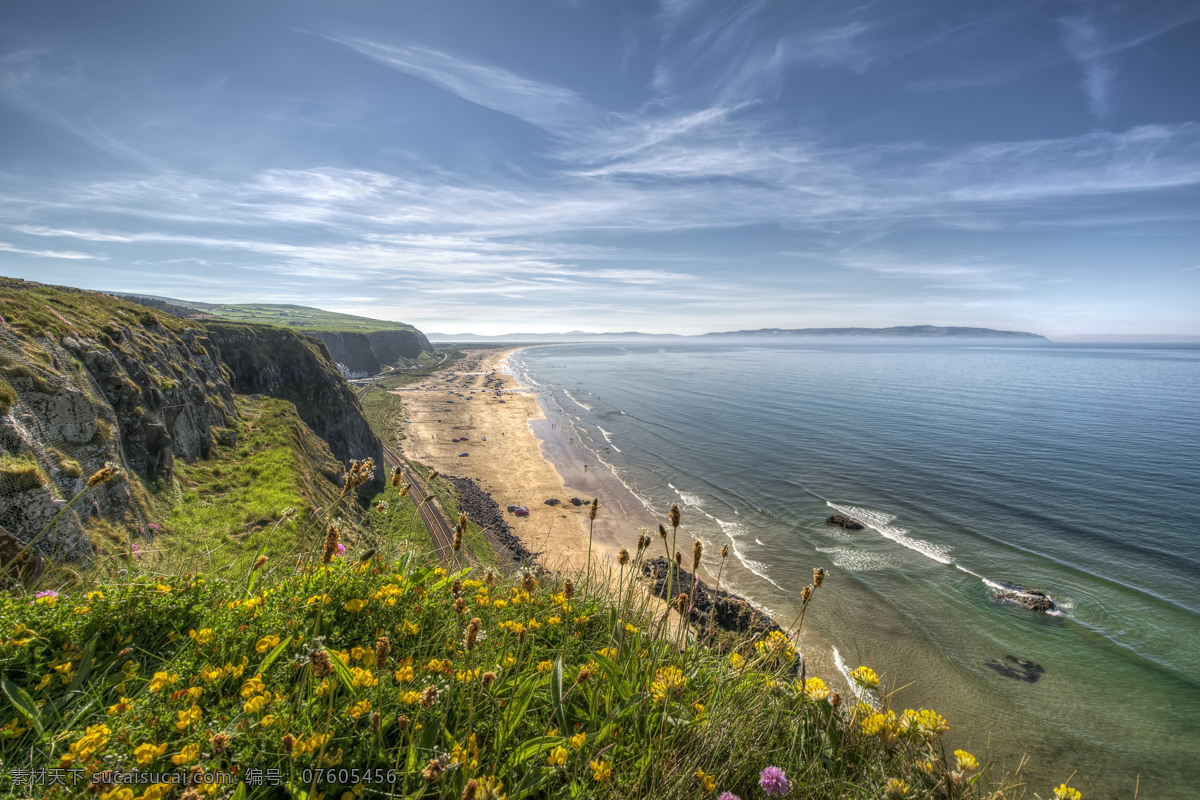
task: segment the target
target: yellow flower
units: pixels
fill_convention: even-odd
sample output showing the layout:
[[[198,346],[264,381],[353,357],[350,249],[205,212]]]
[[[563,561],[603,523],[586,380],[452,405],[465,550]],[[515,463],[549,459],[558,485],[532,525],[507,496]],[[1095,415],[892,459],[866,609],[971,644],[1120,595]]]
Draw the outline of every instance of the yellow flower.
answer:
[[[631,636],[636,635],[639,631],[639,629],[630,623],[626,623],[625,628],[626,634]]]
[[[402,625],[402,629],[405,634],[412,635],[417,635],[420,630],[419,626],[406,620]]]
[[[955,750],[954,754],[956,758],[958,771],[963,772],[968,772],[978,768],[978,763],[975,757],[967,751],[961,750]]]
[[[741,670],[744,665],[744,657],[736,652],[734,652],[729,655],[728,659],[731,666],[736,670]]]
[[[352,599],[344,604],[343,608],[348,611],[357,613],[362,611],[367,605],[367,601],[360,599]]]
[[[164,800],[173,788],[173,785],[168,783],[160,783],[152,785],[146,789],[138,800]]]
[[[70,745],[68,753],[63,756],[62,761],[69,765],[77,761],[86,761],[99,752],[105,747],[112,733],[111,729],[106,725],[93,725],[87,727],[85,734],[78,740]]]
[[[1064,783],[1057,787],[1054,791],[1055,800],[1081,800],[1082,796],[1078,790],[1068,786]]]
[[[357,719],[371,711],[371,704],[369,700],[364,699],[349,709],[350,718]]]
[[[193,630],[189,631],[189,637],[193,639],[198,645],[207,645],[215,639],[216,633],[213,629],[202,629],[199,631]]]
[[[149,688],[152,693],[156,693],[170,685],[174,684],[178,679],[178,675],[172,674],[165,672],[155,672],[149,683]]]
[[[672,693],[686,688],[687,680],[680,669],[674,666],[667,666],[658,670],[650,688],[653,699],[657,702],[662,702]]]
[[[134,794],[133,790],[127,787],[116,787],[100,795],[100,800],[134,800]]]
[[[822,700],[827,698],[830,693],[828,688],[824,681],[818,677],[813,677],[808,679],[804,683],[804,695],[809,698],[816,700]]]
[[[705,712],[705,707],[701,702],[696,702],[692,704],[692,708],[697,718],[702,718]]]
[[[79,616],[85,616],[92,612],[92,606],[78,606],[74,608],[73,613]]]
[[[374,676],[370,670],[353,667],[350,669],[352,676],[352,686],[359,689],[366,688],[371,688],[377,686],[379,682],[377,677]]]
[[[562,746],[558,746],[553,749],[548,756],[548,763],[552,766],[561,766],[565,764],[569,754],[568,750]]]
[[[798,652],[794,645],[785,634],[777,630],[772,632],[763,640],[755,643],[755,648],[759,653],[774,663],[792,662]]]
[[[619,649],[612,647],[606,647],[597,652],[598,654],[610,659],[610,660],[615,659],[619,656]]]
[[[213,683],[221,679],[225,676],[225,672],[222,668],[206,665],[200,668],[199,675],[207,683]]]
[[[550,660],[546,660],[537,664],[536,670],[540,674],[545,674],[550,672],[553,668],[553,664]]]
[[[200,747],[198,743],[193,743],[183,746],[179,753],[171,757],[172,763],[177,766],[184,766],[197,759],[200,753]]]
[[[502,666],[505,668],[513,668],[516,664],[516,658],[512,656],[507,656],[503,659]]]
[[[265,683],[263,683],[261,674],[257,674],[245,682],[239,691],[242,698],[248,698],[254,695],[266,691]]]
[[[607,782],[610,778],[612,774],[612,765],[610,761],[597,760],[593,760],[588,765],[593,774],[593,778],[596,782],[603,783]]]
[[[886,714],[882,713],[873,713],[863,719],[861,723],[862,732],[866,735],[873,736],[893,732],[896,720],[894,712],[889,710]]]
[[[272,696],[270,692],[265,692],[264,694],[252,697],[244,704],[243,709],[246,714],[257,714],[264,710],[272,701]]]
[[[508,606],[508,602],[504,600],[495,600],[492,605],[498,610],[502,610]]]
[[[165,752],[167,747],[165,743],[156,747],[156,746],[150,743],[144,743],[134,749],[134,755],[137,762],[141,764],[150,764],[157,758],[162,756]]]
[[[104,593],[100,591],[92,591],[85,594],[86,601],[90,602],[94,602],[99,600],[103,600],[105,597]]]
[[[265,654],[268,650],[277,646],[281,640],[279,636],[269,635],[262,638],[256,643],[255,648],[256,652],[260,654]]]
[[[415,691],[409,691],[402,694],[400,698],[402,703],[406,705],[414,705],[420,701],[420,693]]]
[[[191,726],[200,724],[203,720],[203,716],[202,712],[198,706],[194,705],[188,709],[177,712],[178,718],[176,725],[176,730],[182,732],[186,730]]]
[[[580,749],[586,742],[587,736],[586,731],[570,736],[569,743],[571,749]]]
[[[561,617],[556,615],[555,616],[551,616],[547,619],[547,623],[551,626],[557,626],[561,624]]]
[[[706,774],[702,768],[698,768],[696,774],[703,790],[710,793],[714,791],[716,787],[716,779],[711,775]]]
[[[121,697],[118,702],[108,707],[107,711],[108,715],[116,715],[128,711],[131,706],[132,702],[128,697]]]
[[[410,664],[399,668],[393,673],[396,681],[400,683],[405,683],[411,681],[414,677],[415,673],[414,669]]]
[[[875,672],[870,668],[865,666],[860,666],[851,672],[851,679],[860,686],[867,689],[874,688],[879,685],[879,679]]]
[[[269,714],[262,717],[259,724],[263,727],[269,727],[274,724],[277,719],[275,715]]]
[[[904,780],[896,778],[889,778],[885,786],[885,794],[887,798],[902,798],[908,796],[908,786]]]

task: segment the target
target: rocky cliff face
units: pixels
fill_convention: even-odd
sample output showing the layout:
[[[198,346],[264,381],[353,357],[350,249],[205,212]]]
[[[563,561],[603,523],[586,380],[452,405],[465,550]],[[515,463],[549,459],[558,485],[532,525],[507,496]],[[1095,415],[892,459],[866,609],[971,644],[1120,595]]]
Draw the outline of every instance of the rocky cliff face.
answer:
[[[86,485],[88,478],[110,462],[129,472],[130,481],[110,481],[87,491],[34,546],[41,553],[79,561],[93,555],[89,520],[105,520],[133,533],[150,534],[139,505],[147,496],[144,488],[171,482],[177,458],[189,461],[207,457],[236,415],[235,393],[268,394],[294,403],[301,418],[341,461],[374,457],[382,476],[382,447],[364,418],[354,393],[340,377],[323,344],[302,334],[275,328],[184,320],[106,295],[0,278],[0,563],[41,532]]]
[[[325,344],[332,359],[352,372],[378,373],[383,365],[394,365],[401,358],[415,359],[423,352],[433,352],[433,347],[425,336],[417,330],[400,329],[364,333],[314,331],[309,334]]]
[[[57,290],[37,296],[28,288],[21,297],[4,296],[5,319],[0,324],[0,379],[7,388],[8,401],[0,405],[0,528],[24,542],[42,530],[106,463],[115,463],[148,482],[171,478],[175,458],[204,458],[214,443],[214,433],[234,411],[232,390],[221,371],[216,350],[204,331],[173,319],[170,326],[144,309],[90,293]],[[92,490],[36,547],[76,561],[91,555],[92,547],[81,526],[89,516],[115,521],[124,519],[132,497],[129,483],[111,482]],[[14,288],[10,282],[0,282],[0,294]],[[54,314],[47,327],[44,312]]]
[[[293,402],[301,418],[316,434],[327,442],[334,455],[344,463],[354,459],[374,458],[377,467],[376,481],[382,481],[383,468],[382,445],[361,413],[361,407],[354,393],[337,372],[329,352],[322,342],[290,330],[257,326],[210,322],[205,327],[220,351],[222,361],[231,371],[233,389],[240,393],[266,394]]]

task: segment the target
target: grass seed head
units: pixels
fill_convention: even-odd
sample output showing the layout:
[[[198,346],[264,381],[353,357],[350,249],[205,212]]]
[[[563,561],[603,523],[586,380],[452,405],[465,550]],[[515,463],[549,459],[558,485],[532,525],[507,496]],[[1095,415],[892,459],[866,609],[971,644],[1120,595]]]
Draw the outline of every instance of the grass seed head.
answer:
[[[620,566],[625,566],[629,562],[630,558],[629,553],[627,549],[623,547],[620,550],[617,557],[617,561]]]
[[[722,547],[720,552],[722,559],[728,558],[729,552],[729,548],[727,545]]]
[[[594,498],[590,506],[589,511],[589,516],[590,520],[595,520],[597,514],[598,508],[598,499]]]
[[[575,587],[573,581],[567,579],[564,583],[564,596],[568,599],[573,598],[575,591]]]
[[[703,546],[700,541],[696,541],[693,546],[692,553],[692,569],[694,573],[700,564],[703,552]]]
[[[813,582],[812,584],[814,588],[819,588],[821,585],[826,575],[826,571],[822,568],[813,569]]]
[[[313,653],[310,660],[312,667],[314,676],[318,678],[323,678],[329,675],[333,671],[332,663],[328,654],[325,650],[321,649]]]
[[[681,512],[678,505],[676,504],[669,509],[669,519],[671,527],[676,528],[680,525],[681,517]]]
[[[436,758],[430,760],[422,772],[422,777],[429,783],[436,783],[442,777],[443,769],[441,762]]]
[[[377,641],[375,646],[376,664],[377,669],[384,669],[391,649],[390,641],[388,637],[380,637]]]
[[[337,548],[340,538],[340,532],[336,524],[329,524],[325,540],[322,561],[328,565],[337,554]]]
[[[660,537],[665,540],[667,533],[666,528],[660,523],[658,526],[658,533]]]
[[[477,617],[471,620],[468,625],[465,638],[465,647],[468,652],[473,650],[482,625],[482,620]]]
[[[265,555],[257,557],[255,561],[252,568],[252,572],[256,572],[267,563],[268,559]]]
[[[399,487],[403,485],[403,474],[399,466],[394,469],[391,481],[392,486]]]

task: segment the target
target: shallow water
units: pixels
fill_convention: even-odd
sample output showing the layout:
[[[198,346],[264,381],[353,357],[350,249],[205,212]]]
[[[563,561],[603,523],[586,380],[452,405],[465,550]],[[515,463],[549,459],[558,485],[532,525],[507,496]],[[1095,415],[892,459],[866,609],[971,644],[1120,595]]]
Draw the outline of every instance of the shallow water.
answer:
[[[1071,775],[1088,798],[1131,797],[1140,777],[1140,798],[1193,798],[1200,725],[1200,460],[1200,349],[1193,347],[804,345],[800,346],[566,345],[525,349],[510,359],[516,371],[537,383],[596,467],[606,466],[653,510],[681,502],[686,533],[704,539],[711,554],[727,543],[734,552],[722,581],[790,621],[800,591],[818,565],[832,573],[810,608],[811,621],[850,667],[867,662],[902,687],[892,705],[935,708],[951,722],[951,742],[1014,768],[1023,754],[1031,758],[1020,774],[1040,793]],[[1059,602],[1061,616],[1042,615],[995,600],[992,588],[1005,581],[1046,591]],[[1037,662],[1046,670],[1035,684],[1005,677],[985,663],[1009,655]],[[855,517],[868,527],[852,532],[823,523],[833,512]],[[838,667],[827,657],[821,672],[832,678]]]

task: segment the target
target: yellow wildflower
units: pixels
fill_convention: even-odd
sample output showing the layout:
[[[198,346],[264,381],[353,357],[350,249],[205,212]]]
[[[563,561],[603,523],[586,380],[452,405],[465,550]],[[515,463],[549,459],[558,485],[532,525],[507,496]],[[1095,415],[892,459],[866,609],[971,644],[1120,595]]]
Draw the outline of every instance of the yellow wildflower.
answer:
[[[889,778],[885,786],[885,796],[888,798],[902,798],[908,796],[908,786],[904,780],[896,778]]]
[[[367,601],[357,598],[346,602],[343,607],[345,610],[356,613],[362,611],[367,605]]]
[[[239,691],[242,698],[248,698],[254,695],[266,691],[265,683],[263,683],[261,674],[257,674],[245,682]]]
[[[348,712],[351,718],[357,719],[371,711],[371,704],[369,700],[364,699],[350,708]]]
[[[743,668],[745,661],[743,656],[736,652],[734,652],[729,655],[728,659],[731,666],[736,670],[740,670]]]
[[[624,627],[626,634],[631,636],[636,635],[639,631],[639,629],[630,623],[626,623]]]
[[[112,733],[111,729],[106,725],[93,725],[87,727],[85,734],[78,740],[70,744],[68,753],[61,759],[65,764],[86,761],[99,752],[105,747]]]
[[[221,668],[209,665],[204,665],[199,671],[200,678],[207,683],[213,683],[221,679],[226,675],[225,671]]]
[[[155,672],[149,683],[149,688],[152,693],[156,693],[170,685],[176,683],[178,679],[178,675],[172,674],[165,672]]]
[[[667,666],[658,670],[650,688],[653,699],[657,702],[662,702],[672,693],[686,687],[687,681],[680,669],[674,666]]]
[[[870,668],[866,666],[860,666],[851,672],[851,677],[853,681],[863,688],[867,689],[876,688],[879,684],[879,679],[875,672]]]
[[[189,631],[189,637],[193,639],[198,645],[206,645],[210,643],[215,639],[216,633],[213,629],[202,629],[199,631],[193,630]]]
[[[571,749],[580,749],[586,742],[587,736],[586,731],[583,731],[570,737],[569,742]]]
[[[593,774],[593,778],[596,782],[603,783],[607,782],[611,778],[612,772],[612,766],[611,762],[602,760],[593,760],[588,765]]]
[[[197,705],[193,705],[185,710],[177,712],[178,718],[176,725],[176,730],[182,732],[186,730],[191,726],[200,724],[204,718],[201,710]]]
[[[157,758],[162,756],[165,752],[167,747],[165,743],[156,747],[156,746],[150,743],[144,743],[135,748],[134,755],[137,762],[141,764],[150,764]]]
[[[377,686],[379,682],[377,677],[374,676],[370,670],[353,667],[350,669],[352,677],[352,686],[357,689],[370,688]]]
[[[264,694],[252,697],[244,704],[243,709],[246,714],[257,714],[264,710],[272,701],[272,696],[270,692],[265,692]]]
[[[710,793],[714,791],[716,787],[716,779],[712,775],[706,774],[702,768],[697,768],[696,775],[704,791]]]
[[[968,752],[963,750],[955,750],[954,754],[956,758],[958,772],[969,772],[979,767],[978,762],[974,756]]]
[[[882,713],[873,713],[863,719],[861,723],[862,730],[865,735],[872,736],[888,733],[894,730],[896,718],[894,712],[889,710],[886,714]]]
[[[557,746],[549,753],[547,760],[551,766],[561,766],[565,764],[569,754],[569,751],[565,748],[561,746]]]
[[[1055,800],[1082,800],[1082,794],[1077,790],[1068,786],[1064,783],[1057,787],[1054,791]]]
[[[118,702],[108,707],[107,711],[108,715],[116,715],[128,711],[131,706],[132,702],[129,697],[121,697]]]
[[[413,680],[415,673],[414,669],[410,664],[399,668],[393,673],[396,681],[400,683],[405,683]]]
[[[170,792],[174,788],[172,784],[166,783],[158,783],[152,785],[145,790],[138,800],[162,800],[167,797]]]
[[[197,743],[192,743],[182,747],[179,753],[171,757],[172,763],[177,766],[184,766],[194,761],[199,757],[200,751],[200,745]]]
[[[134,800],[134,793],[132,789],[127,787],[120,786],[112,789],[100,795],[100,800]]]
[[[256,652],[260,654],[264,654],[269,650],[277,646],[281,640],[279,636],[273,635],[269,635],[262,638],[256,643],[255,648]]]
[[[553,663],[548,660],[537,663],[536,669],[539,674],[546,674],[550,672],[553,667]]]
[[[505,668],[513,668],[516,664],[516,658],[512,656],[507,656],[503,659],[502,666]]]
[[[409,691],[402,694],[400,698],[402,703],[409,705],[413,705],[419,702],[421,696],[419,692],[413,691]]]
[[[804,695],[809,698],[816,700],[822,700],[827,698],[830,692],[824,681],[819,677],[814,677],[807,679],[804,683]]]

